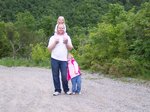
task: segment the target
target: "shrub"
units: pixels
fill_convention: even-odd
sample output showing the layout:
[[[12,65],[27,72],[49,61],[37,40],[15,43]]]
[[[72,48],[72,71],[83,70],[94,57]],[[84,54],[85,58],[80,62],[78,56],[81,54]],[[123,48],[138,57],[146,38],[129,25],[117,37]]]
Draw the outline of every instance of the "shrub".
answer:
[[[45,46],[41,43],[39,44],[37,44],[33,47],[32,48],[31,57],[33,61],[37,64],[42,66],[47,65],[45,66],[49,65],[49,58],[50,54]]]
[[[134,60],[126,59],[127,60],[120,58],[115,58],[115,60],[114,58],[111,66],[109,70],[109,74],[116,75],[118,77],[124,76],[128,76],[132,77],[141,75],[141,70],[138,62]]]

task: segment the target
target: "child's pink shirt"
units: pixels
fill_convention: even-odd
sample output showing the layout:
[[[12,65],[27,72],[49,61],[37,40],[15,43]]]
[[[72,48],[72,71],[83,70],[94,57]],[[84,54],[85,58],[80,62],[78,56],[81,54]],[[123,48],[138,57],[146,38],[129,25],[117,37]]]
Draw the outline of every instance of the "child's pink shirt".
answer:
[[[79,75],[81,75],[80,70],[80,69],[77,62],[76,62],[74,58],[70,58],[72,59],[68,60],[68,67],[67,76],[67,80],[69,80]]]

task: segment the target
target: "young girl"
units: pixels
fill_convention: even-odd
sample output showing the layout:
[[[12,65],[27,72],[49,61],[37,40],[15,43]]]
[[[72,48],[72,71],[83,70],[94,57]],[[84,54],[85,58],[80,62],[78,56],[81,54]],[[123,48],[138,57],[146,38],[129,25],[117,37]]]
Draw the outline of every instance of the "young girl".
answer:
[[[63,16],[59,16],[57,20],[57,23],[55,27],[55,33],[57,33],[57,30],[58,24],[63,24],[64,26],[64,31],[66,34],[66,29],[65,20]]]
[[[63,28],[64,32],[63,41],[65,43],[67,43],[68,39],[68,34],[66,33],[66,29],[65,20],[63,16],[59,16],[57,20],[57,23],[55,27],[55,31],[54,35],[56,36],[58,34],[57,29],[58,25],[62,24],[64,26],[64,30]]]
[[[74,58],[72,54],[69,53],[68,56],[68,69],[67,73],[68,71],[67,76],[67,80],[70,80],[71,78],[72,88],[72,94],[77,94],[75,93],[80,94],[81,94],[81,76],[80,69],[78,65],[78,64]]]

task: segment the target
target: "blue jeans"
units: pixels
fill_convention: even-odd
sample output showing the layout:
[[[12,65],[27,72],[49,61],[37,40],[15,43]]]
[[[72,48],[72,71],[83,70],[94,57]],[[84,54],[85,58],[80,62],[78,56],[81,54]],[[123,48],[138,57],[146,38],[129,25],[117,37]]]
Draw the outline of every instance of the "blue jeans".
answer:
[[[61,71],[61,78],[63,89],[63,90],[65,93],[69,91],[67,77],[67,61],[61,61],[51,58],[51,64],[52,72],[53,80],[55,89],[55,93],[56,91],[61,93],[61,88],[60,79],[60,75],[59,75]]]
[[[81,90],[81,75],[79,75],[71,79],[72,85],[72,92],[79,93]]]

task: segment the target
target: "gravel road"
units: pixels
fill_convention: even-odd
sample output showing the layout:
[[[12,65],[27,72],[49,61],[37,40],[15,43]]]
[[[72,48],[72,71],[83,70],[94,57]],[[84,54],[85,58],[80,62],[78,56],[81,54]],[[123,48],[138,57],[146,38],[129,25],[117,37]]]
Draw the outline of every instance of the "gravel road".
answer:
[[[121,81],[117,79],[108,78],[102,75],[85,73],[82,74],[82,95],[66,95],[62,93],[58,96],[53,96],[53,84],[51,75],[51,71],[50,69],[30,67],[8,67],[0,66],[0,112],[150,112],[150,86],[142,83],[132,82]],[[69,86],[71,89],[71,84],[69,81]]]

